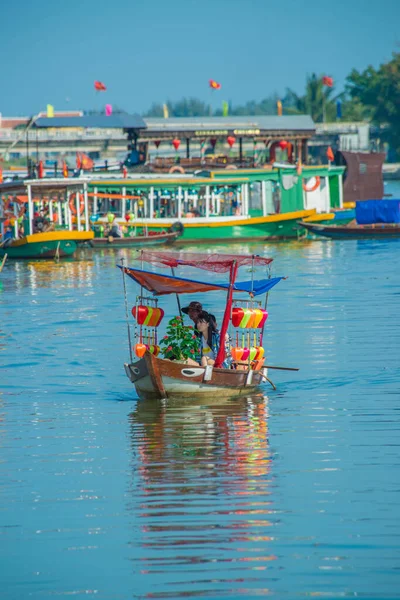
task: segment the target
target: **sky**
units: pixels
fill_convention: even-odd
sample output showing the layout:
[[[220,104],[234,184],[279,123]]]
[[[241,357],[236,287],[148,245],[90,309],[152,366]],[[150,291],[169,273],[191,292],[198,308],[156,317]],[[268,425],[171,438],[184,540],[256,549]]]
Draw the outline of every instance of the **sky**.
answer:
[[[352,69],[363,70],[370,64],[376,67],[390,59],[392,51],[400,51],[400,0],[273,0],[119,0],[115,3],[108,0],[43,0],[36,2],[22,0],[8,3],[2,8],[0,45],[1,65],[0,94],[0,112],[3,116],[34,115],[51,103],[57,110],[102,109],[107,102],[131,113],[143,113],[155,102],[175,101],[185,97],[196,97],[218,108],[224,100],[237,105],[253,99],[258,101],[274,93],[282,96],[288,86],[299,94],[303,92],[307,74],[315,73],[333,76],[338,91],[342,91],[346,77]],[[108,87],[105,93],[94,92],[93,80],[101,80]],[[222,84],[221,90],[212,92],[207,85],[211,77]]]

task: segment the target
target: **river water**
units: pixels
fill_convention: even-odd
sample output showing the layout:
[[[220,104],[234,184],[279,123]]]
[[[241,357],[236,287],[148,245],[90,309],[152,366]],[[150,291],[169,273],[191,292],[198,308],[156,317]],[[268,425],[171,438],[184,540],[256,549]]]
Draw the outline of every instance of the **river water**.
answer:
[[[121,275],[115,265],[122,253],[131,263],[133,251],[84,251],[73,260],[7,262],[0,280],[0,595],[3,600],[62,597],[122,600],[130,598],[300,598],[305,597],[383,599],[400,598],[400,440],[400,302],[399,241],[336,241],[322,240],[226,248],[222,251],[257,252],[274,258],[273,274],[289,276],[270,293],[266,345],[269,364],[301,367],[299,373],[269,371],[278,391],[266,386],[261,396],[235,401],[212,400],[206,403],[138,401],[122,367],[128,356]],[[223,295],[212,293],[203,299],[221,321]],[[224,276],[188,269],[187,275],[222,280]],[[173,297],[160,301],[170,314],[177,314]],[[135,284],[128,282],[130,305],[134,301]],[[244,268],[240,279],[250,278]]]

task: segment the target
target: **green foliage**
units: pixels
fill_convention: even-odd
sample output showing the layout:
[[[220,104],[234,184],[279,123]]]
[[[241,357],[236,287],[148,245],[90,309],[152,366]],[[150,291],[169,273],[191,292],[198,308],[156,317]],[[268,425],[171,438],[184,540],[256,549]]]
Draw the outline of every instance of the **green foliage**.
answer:
[[[183,98],[182,100],[175,102],[168,101],[167,104],[169,117],[191,117],[208,116],[211,114],[209,105],[195,98]],[[153,104],[145,116],[150,117],[156,117],[160,118],[163,117],[163,105],[157,103]]]
[[[165,337],[160,342],[161,349],[164,357],[168,359],[185,360],[188,358],[194,358],[199,349],[199,341],[197,336],[195,335],[193,327],[184,325],[181,317],[173,317],[168,323]]]
[[[388,126],[384,135],[393,148],[400,154],[400,52],[395,52],[390,62],[381,65],[378,69],[370,66],[361,73],[354,69],[347,78],[346,90],[353,102],[365,107],[365,115],[370,117],[374,123]]]
[[[283,106],[285,114],[309,114],[313,118],[314,122],[323,122],[325,113],[325,122],[334,121],[336,116],[336,101],[343,95],[341,94],[334,96],[334,88],[330,88],[323,85],[322,80],[322,75],[316,75],[314,72],[311,76],[307,76],[305,94],[300,96],[292,90],[288,88],[285,96],[283,100]]]

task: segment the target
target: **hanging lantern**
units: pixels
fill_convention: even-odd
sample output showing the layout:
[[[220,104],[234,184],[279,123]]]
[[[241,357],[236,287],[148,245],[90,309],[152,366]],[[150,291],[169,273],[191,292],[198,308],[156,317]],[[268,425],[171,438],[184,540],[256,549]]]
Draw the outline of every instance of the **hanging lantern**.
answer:
[[[159,148],[161,141],[162,140],[155,140],[154,143],[155,147],[158,148]]]
[[[268,317],[268,312],[264,309],[257,308],[257,309],[244,308],[238,307],[234,307],[232,310],[232,323],[233,327],[252,329],[253,328],[262,328],[264,324]]]
[[[138,358],[142,358],[144,355],[147,349],[146,345],[142,343],[137,343],[139,344],[135,344],[134,349],[135,353]]]
[[[181,143],[179,139],[176,138],[172,140],[172,144],[174,147],[176,151],[178,151],[180,144]]]
[[[251,347],[249,357],[250,355],[250,361],[256,360],[255,359],[257,355],[257,351],[258,353],[257,347]]]
[[[237,347],[233,347],[231,350],[231,355],[234,361],[240,361],[242,357],[243,353],[243,348]]]
[[[255,360],[261,360],[264,356],[264,348],[262,346],[258,346],[256,347],[257,353],[255,357]]]
[[[210,145],[211,145],[214,150],[217,142],[217,139],[215,138],[210,138]]]
[[[249,358],[250,354],[250,348],[245,347],[244,349],[243,347],[243,352],[241,360],[245,361]]]
[[[279,146],[281,150],[285,150],[287,148],[288,144],[289,143],[285,140],[281,140],[278,145],[279,145]]]
[[[227,142],[230,147],[231,148],[232,148],[236,141],[236,138],[233,136],[228,136],[227,138]]]
[[[140,305],[132,308],[132,316],[136,319],[138,324],[150,327],[158,327],[164,315],[164,310],[160,308],[155,308],[147,306]]]

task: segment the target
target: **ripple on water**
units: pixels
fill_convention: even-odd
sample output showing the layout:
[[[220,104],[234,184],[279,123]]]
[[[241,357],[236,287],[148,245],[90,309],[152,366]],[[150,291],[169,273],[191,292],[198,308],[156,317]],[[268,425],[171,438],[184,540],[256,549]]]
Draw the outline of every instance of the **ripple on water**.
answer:
[[[138,402],[122,367],[128,355],[120,274],[114,267],[121,253],[85,250],[74,261],[5,263],[0,292],[0,503],[0,557],[2,568],[2,599],[95,596],[102,599],[151,598],[247,598],[269,596],[298,599],[302,597],[388,599],[399,598],[399,464],[400,330],[398,312],[400,277],[395,267],[399,245],[395,242],[346,242],[312,241],[251,247],[252,252],[275,256],[275,274],[289,275],[270,295],[265,345],[269,364],[299,366],[299,373],[270,371],[270,377],[278,386],[277,393],[265,386],[262,395],[233,402],[215,398],[208,402]],[[204,301],[221,322],[224,303],[220,296],[210,294]],[[161,300],[170,312],[176,311],[174,298]],[[128,290],[130,304],[136,296],[132,286]],[[235,249],[247,253],[248,245]],[[130,263],[133,252],[124,253]]]

